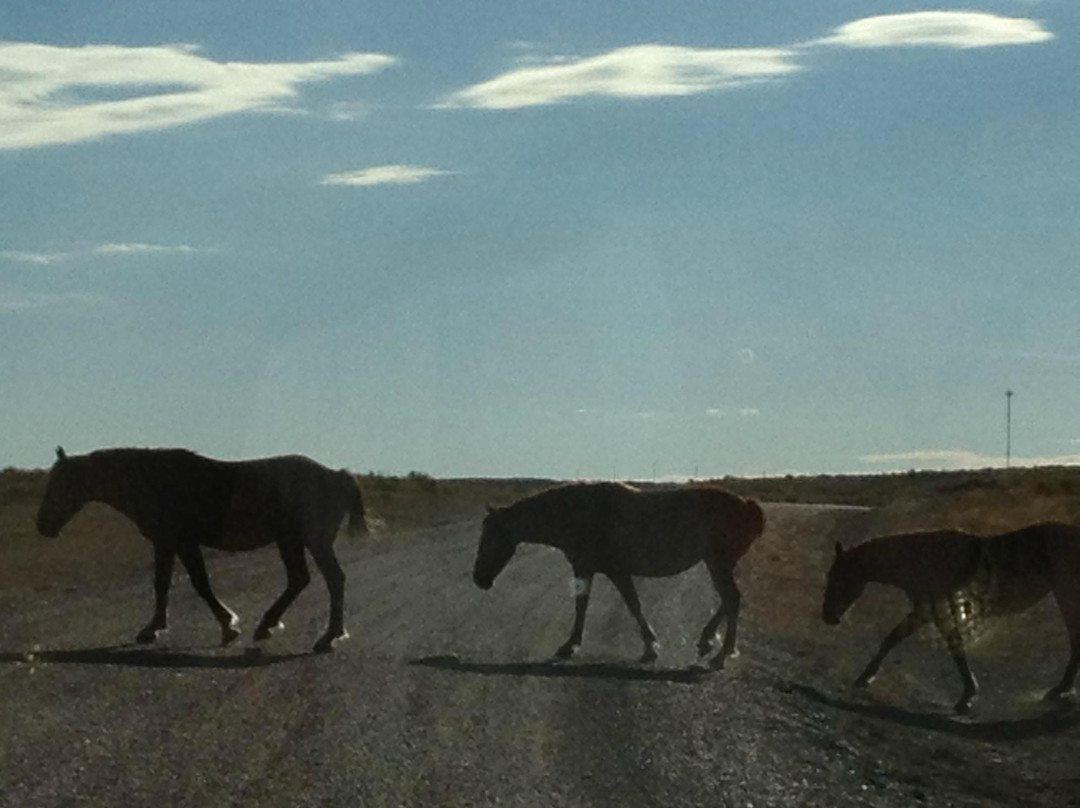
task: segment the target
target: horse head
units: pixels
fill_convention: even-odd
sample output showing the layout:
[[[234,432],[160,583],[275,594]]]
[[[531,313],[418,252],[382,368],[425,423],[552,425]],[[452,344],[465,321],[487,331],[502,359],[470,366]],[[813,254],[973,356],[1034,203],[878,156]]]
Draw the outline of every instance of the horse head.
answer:
[[[484,520],[473,573],[473,580],[478,587],[485,590],[490,589],[495,579],[514,555],[518,544],[507,524],[506,509],[497,509],[489,506],[488,514]]]
[[[61,446],[56,449],[57,458],[50,472],[44,495],[37,516],[37,529],[40,534],[49,538],[57,537],[64,526],[85,503],[88,497],[88,490],[84,470],[78,461],[67,456]]]
[[[850,551],[844,551],[841,545],[836,542],[834,560],[828,574],[822,610],[822,617],[825,623],[832,625],[838,624],[844,614],[862,593],[866,582],[857,567]]]

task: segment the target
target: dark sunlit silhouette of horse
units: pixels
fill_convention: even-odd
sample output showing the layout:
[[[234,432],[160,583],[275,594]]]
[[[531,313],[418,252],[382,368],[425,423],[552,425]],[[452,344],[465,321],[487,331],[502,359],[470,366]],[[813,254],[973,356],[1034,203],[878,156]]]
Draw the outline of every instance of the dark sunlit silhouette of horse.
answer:
[[[999,535],[982,537],[956,530],[932,531],[875,538],[847,551],[837,544],[825,591],[822,616],[825,622],[835,625],[871,581],[902,588],[913,605],[909,614],[890,632],[855,683],[861,688],[872,682],[887,654],[901,641],[926,624],[933,623],[945,641],[963,680],[963,692],[954,709],[960,714],[970,711],[979,687],[967,661],[964,644],[984,618],[1015,613],[1028,609],[1053,591],[1069,636],[1071,654],[1061,681],[1045,695],[1048,700],[1073,695],[1080,658],[1080,527],[1056,523],[1041,523]]]
[[[571,658],[580,647],[593,575],[604,573],[617,588],[638,625],[644,646],[643,663],[657,660],[658,640],[642,612],[632,576],[659,577],[676,575],[704,561],[722,602],[701,633],[697,649],[703,659],[715,649],[719,624],[727,618],[723,647],[712,663],[719,668],[726,657],[735,655],[740,593],[733,575],[736,564],[764,528],[764,517],[757,503],[714,487],[690,487],[646,492],[621,483],[574,483],[549,489],[501,509],[490,509],[484,521],[474,568],[474,581],[481,589],[488,589],[523,541],[561,549],[570,563],[574,574],[575,617],[570,637],[556,652],[557,658]]]
[[[153,544],[155,563],[154,585],[156,605],[152,620],[136,635],[139,643],[153,642],[167,627],[167,604],[175,556],[180,558],[196,591],[208,605],[221,626],[223,646],[239,637],[239,619],[212,591],[199,545],[230,551],[251,550],[276,543],[287,573],[287,587],[265,614],[254,633],[255,640],[262,640],[281,627],[281,616],[310,581],[305,552],[309,551],[325,580],[330,596],[329,627],[315,645],[315,651],[327,651],[348,635],[343,624],[344,575],[333,549],[335,537],[346,516],[350,533],[361,534],[367,531],[361,494],[355,478],[345,470],[333,471],[302,455],[239,461],[213,460],[184,449],[103,449],[79,456],[68,456],[59,448],[36,519],[39,533],[54,538],[87,501],[104,502],[126,515]]]

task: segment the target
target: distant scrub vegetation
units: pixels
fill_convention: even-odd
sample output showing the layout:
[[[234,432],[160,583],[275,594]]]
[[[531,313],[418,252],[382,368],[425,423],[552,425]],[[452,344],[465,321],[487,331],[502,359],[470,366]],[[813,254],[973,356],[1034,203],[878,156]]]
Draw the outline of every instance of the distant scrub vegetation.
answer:
[[[779,478],[725,478],[714,482],[738,493],[758,498],[764,501],[844,504],[878,508],[871,522],[871,534],[921,529],[951,527],[986,533],[1003,531],[1040,521],[1080,522],[1080,467],[1057,466],[1050,467],[948,471],[913,471],[895,474],[790,476]]]
[[[867,475],[795,475],[756,478],[728,477],[699,481],[693,484],[712,484],[767,502],[810,503],[852,505],[880,509],[871,522],[883,531],[950,526],[988,532],[1037,521],[1050,520],[1080,523],[1080,466],[946,471],[925,471]],[[370,472],[357,475],[369,514],[377,529],[400,529],[443,524],[480,517],[486,505],[505,505],[563,481],[538,478],[439,478],[414,470],[403,476]],[[0,542],[9,536],[15,521],[19,524],[18,534],[33,531],[31,517],[44,490],[46,470],[0,469]],[[644,482],[637,484],[647,488],[660,485]]]
[[[394,476],[371,472],[357,476],[364,498],[366,509],[371,515],[376,535],[382,527],[401,528],[436,525],[473,518],[488,505],[504,505],[554,485],[558,481],[524,478],[502,479],[470,478],[436,478],[424,473],[413,471],[404,476]]]

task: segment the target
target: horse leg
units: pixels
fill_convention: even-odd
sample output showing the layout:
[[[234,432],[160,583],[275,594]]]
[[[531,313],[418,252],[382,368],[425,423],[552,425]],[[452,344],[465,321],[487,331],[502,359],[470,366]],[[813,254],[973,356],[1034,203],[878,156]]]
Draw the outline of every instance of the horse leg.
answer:
[[[239,636],[239,617],[215,596],[211,588],[201,551],[197,545],[192,544],[177,551],[186,570],[193,587],[197,593],[207,604],[220,625],[222,633],[222,646],[228,645]]]
[[[725,658],[738,656],[736,642],[737,636],[737,624],[741,601],[741,594],[734,579],[733,570],[710,560],[707,566],[715,588],[721,599],[721,604],[702,630],[698,645],[699,657],[704,659],[715,647],[719,625],[726,616],[727,622],[722,648],[714,661],[714,667],[722,667]]]
[[[950,614],[940,614],[935,616],[935,624],[945,641],[960,674],[963,684],[963,692],[954,709],[957,714],[964,714],[970,712],[978,691],[978,685],[966,658],[961,631],[954,617]]]
[[[1080,593],[1070,593],[1063,587],[1055,588],[1054,593],[1065,623],[1070,643],[1070,657],[1060,682],[1046,694],[1045,700],[1065,699],[1075,695],[1075,686],[1078,670],[1080,670]]]
[[[882,643],[878,651],[855,682],[856,687],[865,687],[871,683],[876,676],[886,655],[899,643],[928,622],[930,618],[922,608],[916,606],[904,619],[891,630]]]
[[[280,555],[285,567],[287,578],[286,588],[266,612],[255,631],[254,640],[259,641],[268,639],[273,631],[284,628],[281,619],[284,613],[310,581],[310,577],[305,556],[304,546],[297,541],[281,541],[278,545]]]
[[[167,615],[168,597],[174,565],[175,551],[172,546],[154,542],[154,549],[155,569],[154,573],[155,611],[151,621],[137,634],[136,641],[141,644],[153,642],[157,637],[159,633],[167,629]]]
[[[643,663],[651,663],[657,661],[659,644],[656,634],[643,615],[636,589],[633,583],[631,576],[622,574],[613,575],[609,574],[609,578],[616,587],[638,625],[644,645],[643,656],[639,659]]]
[[[575,655],[579,648],[582,641],[586,613],[588,605],[593,577],[592,573],[585,574],[575,571],[573,582],[573,591],[575,602],[575,618],[570,638],[555,652],[555,657],[559,659],[568,659]]]
[[[327,630],[313,647],[316,652],[326,652],[332,650],[336,642],[348,638],[348,633],[343,626],[343,612],[345,576],[331,546],[335,534],[331,533],[321,542],[312,543],[308,548],[326,583],[330,601],[330,616]]]

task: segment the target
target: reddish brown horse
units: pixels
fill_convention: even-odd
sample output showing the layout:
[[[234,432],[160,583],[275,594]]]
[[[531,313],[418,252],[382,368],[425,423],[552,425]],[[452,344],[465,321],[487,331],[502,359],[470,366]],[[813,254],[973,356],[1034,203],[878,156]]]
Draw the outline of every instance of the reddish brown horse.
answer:
[[[1053,591],[1068,633],[1072,651],[1061,681],[1045,695],[1048,699],[1072,696],[1080,660],[1080,527],[1057,523],[1042,523],[999,535],[980,537],[956,529],[875,538],[847,551],[837,544],[834,561],[829,571],[823,605],[823,621],[836,625],[869,582],[885,583],[903,589],[912,603],[912,611],[889,633],[855,684],[860,687],[870,684],[890,650],[922,626],[932,622],[944,638],[963,680],[963,692],[954,709],[961,714],[970,711],[979,687],[968,664],[963,639],[984,617],[1022,612]]]
[[[720,621],[727,620],[722,649],[712,663],[721,666],[725,657],[735,655],[740,593],[734,578],[734,566],[763,530],[764,517],[758,504],[717,488],[693,487],[645,492],[619,483],[575,483],[546,490],[507,507],[491,510],[484,522],[474,568],[474,582],[486,590],[510,560],[520,542],[544,544],[562,550],[570,563],[574,574],[575,617],[570,637],[556,652],[557,658],[573,657],[581,644],[592,579],[597,572],[606,575],[619,591],[639,627],[644,646],[643,663],[658,659],[657,636],[643,615],[631,576],[670,577],[704,561],[722,603],[703,629],[697,648],[703,659],[715,649]]]
[[[255,640],[266,639],[281,626],[281,616],[310,581],[305,555],[309,551],[325,580],[331,598],[329,627],[315,645],[315,651],[330,651],[335,642],[348,636],[343,624],[344,574],[332,549],[337,531],[347,516],[350,533],[366,533],[362,497],[354,477],[346,471],[333,471],[301,455],[242,461],[219,461],[183,449],[108,449],[70,457],[59,447],[37,518],[39,533],[54,538],[87,501],[105,502],[130,518],[154,547],[156,608],[152,620],[137,635],[138,643],[152,642],[167,626],[167,604],[175,556],[179,556],[197,593],[205,600],[221,626],[223,646],[239,636],[239,618],[212,592],[199,545],[230,551],[246,551],[276,543],[286,570],[287,587],[265,614],[255,632]]]

